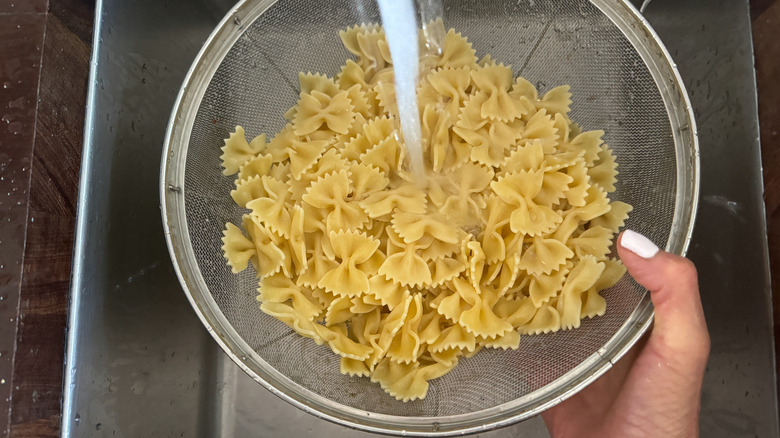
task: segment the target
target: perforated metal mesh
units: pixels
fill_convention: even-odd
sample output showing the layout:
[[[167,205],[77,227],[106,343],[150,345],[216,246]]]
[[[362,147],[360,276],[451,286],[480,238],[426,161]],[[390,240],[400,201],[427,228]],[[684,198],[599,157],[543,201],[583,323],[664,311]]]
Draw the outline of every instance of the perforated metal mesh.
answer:
[[[327,348],[296,335],[282,323],[260,312],[255,298],[257,282],[252,271],[233,276],[222,257],[220,236],[225,222],[239,223],[244,211],[235,205],[229,195],[234,179],[220,174],[220,146],[237,124],[244,126],[249,138],[260,133],[275,134],[285,125],[282,115],[298,98],[297,73],[302,70],[335,75],[348,57],[336,31],[359,22],[381,22],[374,1],[279,0],[249,24],[220,63],[199,104],[187,145],[183,193],[189,243],[200,274],[219,310],[238,334],[268,365],[300,386],[335,403],[380,414],[414,417],[434,417],[470,414],[524,397],[555,381],[601,349],[624,325],[643,298],[644,292],[627,277],[603,294],[607,301],[607,313],[603,317],[584,321],[580,329],[539,336],[524,336],[517,351],[485,350],[461,363],[445,377],[433,381],[426,399],[405,404],[395,400],[367,379],[340,375],[338,357]],[[543,91],[562,84],[570,84],[573,95],[571,118],[586,130],[604,129],[606,142],[615,150],[620,172],[617,191],[610,196],[635,206],[627,225],[663,246],[671,236],[679,174],[678,161],[681,151],[689,155],[691,144],[675,144],[672,123],[657,83],[639,53],[619,29],[598,7],[586,0],[544,1],[446,0],[444,23],[467,36],[480,56],[489,53],[498,61],[508,64]],[[251,370],[266,366],[249,360],[244,361]],[[678,227],[689,230],[689,216]]]

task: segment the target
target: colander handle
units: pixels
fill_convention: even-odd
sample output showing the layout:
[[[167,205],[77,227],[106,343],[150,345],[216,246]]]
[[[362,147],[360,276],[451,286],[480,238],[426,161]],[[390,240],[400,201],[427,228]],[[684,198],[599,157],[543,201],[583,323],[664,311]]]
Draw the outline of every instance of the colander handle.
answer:
[[[645,10],[651,1],[652,0],[629,0],[629,2],[635,6],[640,12],[644,13]]]

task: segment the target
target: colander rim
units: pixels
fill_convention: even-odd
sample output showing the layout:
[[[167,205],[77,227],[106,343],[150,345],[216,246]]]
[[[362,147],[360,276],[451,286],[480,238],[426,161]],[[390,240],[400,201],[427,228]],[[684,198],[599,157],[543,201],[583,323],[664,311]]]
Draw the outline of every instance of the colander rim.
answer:
[[[160,189],[161,209],[165,238],[177,277],[196,314],[223,351],[245,372],[268,390],[289,403],[318,417],[352,428],[383,434],[422,436],[451,436],[485,431],[509,425],[536,415],[573,395],[603,374],[639,340],[652,324],[654,312],[647,293],[621,328],[601,349],[564,375],[542,388],[512,401],[487,409],[458,415],[429,417],[412,417],[374,413],[336,403],[301,386],[284,376],[264,361],[238,334],[220,311],[200,273],[191,247],[184,210],[184,164],[190,135],[196,111],[210,81],[229,49],[251,23],[278,0],[241,0],[228,12],[203,45],[186,76],[175,103],[167,129],[161,165]],[[674,220],[684,222],[678,234],[670,233],[665,250],[684,256],[690,243],[698,203],[699,183],[699,145],[694,116],[688,95],[679,73],[668,51],[644,17],[627,0],[589,0],[614,22],[617,18],[636,33],[630,35],[618,26],[643,58],[661,91],[675,138],[678,183]],[[681,157],[678,140],[689,143],[689,157]],[[688,186],[679,183],[681,167],[689,171]],[[530,409],[525,409],[528,399],[539,401]],[[638,46],[636,39],[649,45],[644,52]],[[686,203],[680,191],[686,190],[690,198]],[[257,370],[250,366],[250,359],[262,368]],[[676,124],[673,115],[680,117]],[[649,62],[655,62],[655,70]]]

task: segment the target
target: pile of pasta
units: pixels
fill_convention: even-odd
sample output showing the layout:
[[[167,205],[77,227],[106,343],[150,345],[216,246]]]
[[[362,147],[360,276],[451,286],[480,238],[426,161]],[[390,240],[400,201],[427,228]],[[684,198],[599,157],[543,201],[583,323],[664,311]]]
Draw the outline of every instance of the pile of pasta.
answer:
[[[354,55],[334,78],[318,74],[300,73],[300,100],[284,115],[289,124],[269,141],[262,134],[248,142],[240,125],[225,141],[222,158],[225,175],[237,174],[232,199],[247,210],[240,227],[229,222],[224,231],[224,256],[235,274],[252,264],[259,279],[258,297],[262,311],[339,355],[342,374],[368,377],[397,399],[407,401],[426,397],[430,380],[442,376],[482,348],[518,349],[521,334],[537,334],[578,327],[583,318],[604,314],[606,303],[598,292],[615,284],[626,271],[619,261],[609,257],[612,239],[623,224],[632,206],[607,198],[615,189],[617,166],[612,150],[602,141],[603,131],[584,132],[568,118],[571,103],[569,86],[557,87],[539,97],[535,86],[489,56],[478,61],[470,42],[450,28],[439,52],[421,44],[421,77],[418,94],[427,178],[425,187],[411,177],[398,124],[394,99],[392,62],[382,28],[375,25],[360,25],[339,32],[346,49]]]

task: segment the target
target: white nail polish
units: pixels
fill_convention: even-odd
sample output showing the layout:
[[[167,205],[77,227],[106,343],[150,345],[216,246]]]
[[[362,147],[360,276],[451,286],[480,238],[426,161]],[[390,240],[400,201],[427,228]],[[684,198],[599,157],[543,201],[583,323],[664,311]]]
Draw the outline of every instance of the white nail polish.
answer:
[[[638,233],[631,230],[625,230],[620,241],[620,245],[625,248],[643,258],[647,259],[653,257],[660,249],[651,241],[646,237]]]

